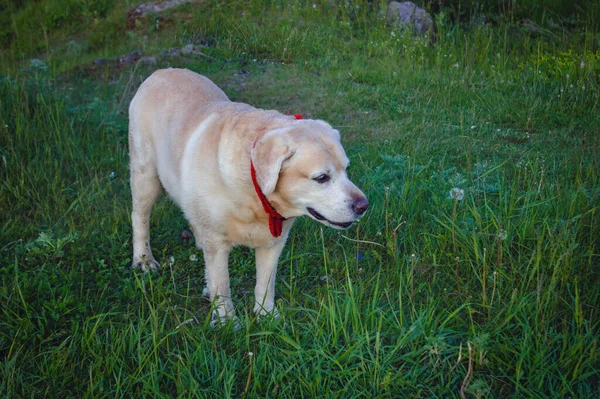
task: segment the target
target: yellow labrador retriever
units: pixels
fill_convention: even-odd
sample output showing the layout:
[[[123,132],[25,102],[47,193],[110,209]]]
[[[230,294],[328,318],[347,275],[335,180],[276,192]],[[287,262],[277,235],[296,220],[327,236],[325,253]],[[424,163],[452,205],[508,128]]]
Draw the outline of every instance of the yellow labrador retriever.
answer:
[[[307,120],[230,101],[224,92],[207,78],[185,69],[166,69],[154,72],[140,87],[130,105],[129,141],[132,200],[133,250],[133,266],[147,270],[159,267],[152,253],[149,240],[149,220],[152,207],[164,189],[183,211],[193,230],[197,247],[203,250],[206,266],[206,280],[209,297],[215,306],[214,321],[220,323],[234,317],[228,270],[228,255],[233,246],[242,245],[255,248],[257,275],[254,312],[259,315],[278,314],[274,306],[274,286],[278,260],[295,218],[305,214],[333,228],[347,228],[365,212],[369,204],[367,198],[347,177],[346,170],[349,162],[340,143],[339,132],[321,120]]]

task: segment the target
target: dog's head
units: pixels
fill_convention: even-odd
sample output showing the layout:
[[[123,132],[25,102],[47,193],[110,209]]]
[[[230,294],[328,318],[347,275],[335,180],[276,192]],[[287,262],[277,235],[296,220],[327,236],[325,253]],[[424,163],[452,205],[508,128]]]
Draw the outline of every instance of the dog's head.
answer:
[[[269,131],[257,142],[251,154],[260,188],[279,213],[286,217],[294,217],[306,215],[331,227],[340,229],[349,227],[364,214],[370,204],[365,196],[349,179],[346,172],[349,161],[340,142],[339,132],[323,121],[313,120],[299,120],[291,122],[289,126]]]

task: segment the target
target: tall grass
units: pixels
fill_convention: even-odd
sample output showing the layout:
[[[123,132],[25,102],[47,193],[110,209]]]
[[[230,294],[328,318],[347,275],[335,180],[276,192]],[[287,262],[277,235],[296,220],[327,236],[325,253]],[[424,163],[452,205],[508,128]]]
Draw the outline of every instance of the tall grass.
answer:
[[[78,26],[73,44],[61,29],[49,33],[43,49],[5,50],[0,59],[0,178],[0,391],[3,397],[529,397],[595,397],[599,388],[599,196],[598,32],[588,26],[567,36],[524,33],[512,23],[468,27],[440,24],[436,44],[387,27],[374,9],[325,3],[206,2],[167,13],[157,30],[156,16],[146,17],[118,38],[100,35],[91,27]],[[127,268],[131,260],[126,105],[142,79],[158,67],[184,66],[211,77],[235,100],[327,120],[340,129],[351,164],[351,176],[373,202],[369,212],[354,229],[337,233],[303,218],[296,224],[280,260],[276,297],[282,319],[257,321],[251,313],[254,268],[252,252],[242,248],[233,251],[229,267],[242,330],[209,327],[210,303],[202,297],[203,265],[201,254],[179,233],[188,227],[180,212],[166,199],[156,204],[151,223],[153,250],[164,268],[157,274],[143,274]],[[161,57],[156,65],[121,65],[110,59],[137,49],[150,56],[191,42],[202,46],[203,57]],[[97,24],[121,27],[109,11]],[[100,56],[109,59],[98,66],[90,62]]]

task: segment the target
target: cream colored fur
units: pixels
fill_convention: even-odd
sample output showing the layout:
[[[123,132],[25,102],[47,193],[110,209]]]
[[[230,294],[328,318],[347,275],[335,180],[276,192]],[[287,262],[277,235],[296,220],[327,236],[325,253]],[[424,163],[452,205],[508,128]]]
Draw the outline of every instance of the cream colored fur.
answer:
[[[296,217],[308,215],[332,227],[344,228],[361,216],[368,204],[362,192],[347,178],[346,171],[348,160],[340,143],[339,133],[325,122],[316,120],[297,120],[292,116],[254,108],[246,104],[231,102],[222,90],[207,78],[187,70],[166,69],[157,71],[143,83],[131,102],[129,136],[132,201],[133,251],[133,266],[148,270],[159,266],[152,254],[149,238],[149,217],[157,197],[165,190],[183,211],[193,230],[197,247],[203,250],[206,266],[206,280],[209,297],[215,306],[215,321],[222,322],[234,316],[228,272],[228,255],[233,246],[243,245],[256,250],[256,280],[254,312],[263,315],[270,313],[278,315],[274,305],[274,286],[278,259]],[[273,207],[288,220],[283,223],[283,234],[276,239],[270,234],[267,216],[255,192],[250,173],[251,158],[255,166],[259,185]],[[315,180],[324,175],[330,180],[321,183]]]

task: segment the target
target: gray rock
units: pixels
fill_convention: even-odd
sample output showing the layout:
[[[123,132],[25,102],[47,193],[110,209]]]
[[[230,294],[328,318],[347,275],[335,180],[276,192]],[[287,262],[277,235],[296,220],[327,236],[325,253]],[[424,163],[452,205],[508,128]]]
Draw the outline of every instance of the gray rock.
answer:
[[[119,57],[119,64],[126,65],[135,62],[140,59],[142,54],[141,51],[133,51],[129,54]]]
[[[139,61],[140,63],[149,65],[153,65],[157,64],[157,57],[155,56],[143,56],[145,57],[141,57]]]
[[[181,48],[181,53],[185,55],[187,55],[195,53],[196,51],[194,44],[188,44]]]
[[[149,13],[158,13],[171,8],[178,6],[182,4],[194,2],[199,2],[202,0],[163,0],[159,1],[141,4],[136,7],[130,11],[128,15],[129,19],[134,19],[145,15]]]
[[[410,2],[399,2],[393,1],[388,4],[386,19],[387,18],[387,24],[399,27],[412,29],[415,34],[424,35],[428,34],[433,38],[435,34],[435,28],[433,19],[427,11]]]
[[[521,28],[522,28],[526,31],[533,33],[540,33],[542,32],[542,28],[530,19],[523,19],[520,24]]]
[[[160,52],[161,57],[162,56],[171,57],[177,57],[182,55],[182,51],[179,49],[171,49],[167,50],[164,50]]]

